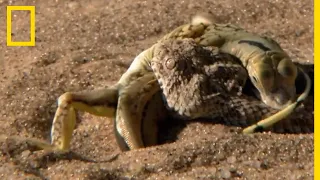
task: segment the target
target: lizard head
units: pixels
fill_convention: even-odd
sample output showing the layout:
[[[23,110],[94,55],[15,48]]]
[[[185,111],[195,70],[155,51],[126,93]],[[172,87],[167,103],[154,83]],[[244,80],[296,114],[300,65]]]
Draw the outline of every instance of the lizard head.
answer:
[[[278,109],[281,109],[294,101],[296,97],[296,91],[295,82],[297,75],[297,68],[288,56],[284,52],[279,52],[267,51],[267,52],[257,57],[252,65],[248,66],[248,70],[250,78],[252,82],[258,91],[258,95],[264,103],[271,107]]]

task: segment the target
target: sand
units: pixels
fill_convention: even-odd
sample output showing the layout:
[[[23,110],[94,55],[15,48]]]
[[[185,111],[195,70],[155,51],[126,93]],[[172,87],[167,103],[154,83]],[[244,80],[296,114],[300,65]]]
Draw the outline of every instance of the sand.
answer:
[[[189,21],[192,16],[199,12],[213,13],[217,23],[233,23],[254,32],[274,38],[290,55],[294,61],[313,62],[313,1],[275,0],[204,0],[164,1],[100,0],[84,1],[61,0],[35,1],[28,0],[14,1],[0,0],[0,88],[0,134],[39,138],[49,141],[50,130],[54,113],[57,107],[56,100],[63,92],[87,90],[110,85],[116,82],[129,66],[135,56],[154,43],[163,35],[178,26]],[[313,134],[290,134],[258,133],[248,136],[238,134],[238,128],[215,124],[197,122],[186,124],[173,123],[163,134],[165,142],[158,146],[126,152],[121,152],[115,141],[112,119],[95,117],[86,113],[79,113],[79,121],[72,140],[71,153],[64,155],[35,151],[25,143],[8,141],[0,143],[0,179],[291,179],[313,179],[313,155],[314,149]],[[6,5],[36,5],[36,47],[6,47]],[[27,40],[30,32],[27,12],[13,12],[12,37],[14,41]]]

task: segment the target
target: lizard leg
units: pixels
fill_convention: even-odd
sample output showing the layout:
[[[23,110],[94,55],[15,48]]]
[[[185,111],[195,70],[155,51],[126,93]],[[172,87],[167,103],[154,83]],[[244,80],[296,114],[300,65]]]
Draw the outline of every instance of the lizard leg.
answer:
[[[51,131],[51,144],[47,142],[33,138],[24,138],[16,136],[8,137],[4,136],[0,136],[0,141],[8,138],[20,141],[25,141],[41,149],[50,150],[58,150],[65,151],[69,150],[73,131],[75,126],[76,120],[76,116],[75,111],[78,110],[82,111],[87,112],[94,115],[108,117],[113,117],[115,113],[116,105],[117,107],[118,92],[117,86],[112,87],[99,89],[85,92],[67,92],[62,95],[58,98],[58,107],[56,112],[54,118]]]
[[[244,134],[248,134],[256,132],[258,130],[265,129],[282,120],[291,114],[292,114],[295,109],[306,99],[309,94],[311,87],[311,81],[309,76],[300,68],[299,68],[302,72],[304,75],[306,82],[306,86],[304,92],[299,96],[295,102],[289,105],[285,108],[277,113],[263,120],[262,120],[255,124],[244,129],[243,132]]]
[[[55,115],[51,131],[51,143],[56,149],[63,150],[67,150],[69,149],[73,131],[75,126],[76,118],[75,110],[87,112],[94,115],[108,117],[113,117],[117,105],[118,91],[116,87],[111,87],[109,88],[103,88],[91,91],[83,92],[69,92],[65,93],[59,97],[58,102],[58,108]]]
[[[118,109],[117,107],[115,122],[115,132],[117,141],[122,151],[128,150],[142,148],[146,146],[143,140],[143,129],[145,129],[142,120],[143,116],[143,112],[148,102],[160,89],[159,85],[153,73],[150,72],[143,75],[128,83],[128,85],[123,87],[123,89],[119,90]],[[156,128],[156,126],[149,122],[148,122],[152,127],[150,128]],[[147,131],[151,133],[153,132]],[[152,139],[151,142],[152,145]]]

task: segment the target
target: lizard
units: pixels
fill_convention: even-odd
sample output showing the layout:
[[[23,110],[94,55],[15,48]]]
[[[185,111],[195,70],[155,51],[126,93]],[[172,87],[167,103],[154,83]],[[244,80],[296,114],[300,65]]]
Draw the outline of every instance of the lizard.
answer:
[[[115,115],[115,131],[120,137],[124,139],[126,145],[131,149],[139,148],[144,146],[139,134],[135,124],[141,122],[140,115],[133,115],[130,109],[132,105],[129,99],[131,93],[130,84],[134,83],[138,78],[150,73],[154,73],[150,66],[150,61],[154,55],[154,50],[158,43],[139,54],[133,61],[127,71],[123,74],[118,82],[113,86],[83,93],[79,92],[69,92],[65,93],[58,98],[58,108],[55,115],[51,132],[51,147],[61,150],[69,150],[70,142],[75,124],[75,110],[87,111],[92,114],[100,116],[111,117]],[[262,66],[257,66],[257,70],[270,70],[263,65],[273,62],[273,58],[277,58],[280,56],[270,56],[270,53],[263,51],[257,45],[251,45],[247,42],[243,43],[239,43],[239,39],[231,39],[232,36],[238,37],[240,33],[242,38],[247,38],[254,37],[253,43],[262,39],[256,39],[256,35],[240,30],[229,25],[223,25],[199,23],[192,23],[181,26],[165,36],[159,42],[169,39],[174,39],[193,38],[199,44],[207,46],[216,46],[223,50],[229,49],[229,53],[236,56],[243,62],[248,62],[247,66],[244,64],[248,71],[251,78],[250,73],[252,69],[248,68],[251,63],[259,61],[250,61],[253,57],[248,55],[243,57],[250,57],[248,61],[243,61],[239,55],[248,54],[252,54],[252,52],[258,52],[263,55],[268,56],[267,61],[263,61]],[[281,67],[285,67],[293,72],[293,80],[297,71],[296,67],[291,64],[289,60],[285,60],[284,63],[278,63]],[[227,34],[228,36],[218,39],[214,39],[216,33],[208,33],[211,27],[219,26],[217,33]],[[290,106],[291,109],[284,111],[288,113],[281,117],[277,117],[278,120],[283,118],[293,111],[298,102],[294,105]],[[230,44],[225,47],[214,42],[221,42],[221,39],[225,42],[221,44]],[[149,100],[151,92],[145,96],[144,100]],[[270,49],[277,49],[274,44]],[[138,108],[138,114],[141,113],[141,108]],[[266,42],[262,41],[257,43],[263,44]],[[260,75],[254,78],[261,79]],[[157,91],[155,86],[152,92]],[[260,89],[265,87],[255,86]],[[230,27],[232,27],[233,31],[230,31]],[[138,84],[134,87],[140,87]],[[230,46],[234,42],[234,46]],[[278,72],[278,68],[274,71]],[[271,71],[275,70],[271,68]],[[140,105],[138,107],[144,107]]]

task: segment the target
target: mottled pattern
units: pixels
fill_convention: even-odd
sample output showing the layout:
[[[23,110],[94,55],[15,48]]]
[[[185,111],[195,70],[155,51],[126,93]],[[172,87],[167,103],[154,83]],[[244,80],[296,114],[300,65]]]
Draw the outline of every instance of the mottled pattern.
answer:
[[[237,59],[228,54],[221,53],[216,49],[198,45],[191,39],[185,39],[183,40],[170,40],[160,43],[155,49],[155,57],[151,60],[151,65],[160,84],[166,105],[179,117],[185,119],[208,118],[214,121],[219,121],[230,125],[234,125],[244,127],[254,124],[263,119],[276,113],[278,110],[270,107],[255,98],[242,93],[242,89],[245,82],[246,72]],[[280,122],[270,129],[279,132],[289,132],[294,133],[309,132],[313,132],[313,115],[307,112],[313,111],[313,103],[309,100],[306,107],[299,108],[293,115]],[[305,115],[301,116],[303,110]]]
[[[225,99],[228,96],[236,96],[242,93],[242,89],[247,79],[247,73],[245,69],[236,58],[228,54],[220,52],[218,48],[198,46],[192,39],[183,39],[185,40],[168,41],[160,43],[155,49],[154,54],[155,57],[151,60],[151,66],[155,74],[162,89],[167,106],[178,112],[179,115],[193,118],[202,117],[210,114],[213,115],[221,111],[221,104],[224,104]]]

